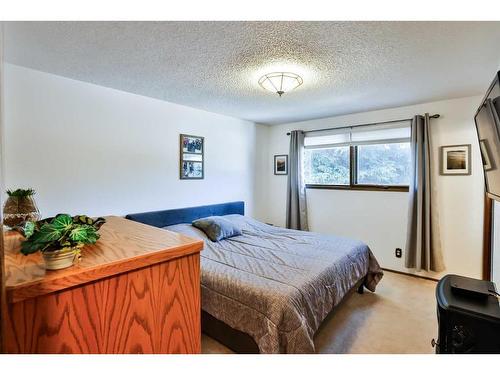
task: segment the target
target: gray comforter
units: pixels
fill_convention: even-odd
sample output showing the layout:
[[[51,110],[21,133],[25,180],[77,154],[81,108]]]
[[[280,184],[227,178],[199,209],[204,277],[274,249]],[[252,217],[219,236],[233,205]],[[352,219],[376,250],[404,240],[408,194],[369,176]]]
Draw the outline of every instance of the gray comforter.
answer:
[[[205,239],[205,247],[201,254],[202,286],[202,309],[232,327],[248,334],[254,339],[262,353],[311,353],[315,351],[313,337],[320,324],[332,309],[359,280],[366,275],[364,285],[372,292],[384,274],[367,245],[358,240],[274,227],[240,215],[228,215],[224,217],[243,228],[243,235],[216,242],[208,240],[204,233],[189,224],[174,225],[164,228]]]

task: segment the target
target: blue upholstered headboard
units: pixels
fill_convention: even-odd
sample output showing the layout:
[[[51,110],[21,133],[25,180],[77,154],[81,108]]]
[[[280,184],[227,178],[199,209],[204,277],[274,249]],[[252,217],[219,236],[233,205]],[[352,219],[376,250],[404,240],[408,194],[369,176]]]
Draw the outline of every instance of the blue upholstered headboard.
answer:
[[[157,227],[162,227],[184,223],[190,223],[194,220],[204,217],[211,216],[220,216],[232,214],[239,214],[244,215],[244,202],[241,201],[218,204],[185,208],[149,212],[130,214],[126,215],[126,218],[135,221]]]

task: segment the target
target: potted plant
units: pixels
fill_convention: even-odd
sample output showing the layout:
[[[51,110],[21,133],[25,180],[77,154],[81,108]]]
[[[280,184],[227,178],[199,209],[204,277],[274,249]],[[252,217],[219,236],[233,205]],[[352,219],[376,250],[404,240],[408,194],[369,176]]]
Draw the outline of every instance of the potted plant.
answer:
[[[3,209],[4,219],[3,217],[4,224],[12,228],[22,225],[27,221],[36,221],[40,219],[40,214],[33,197],[35,193],[34,189],[28,188],[30,189],[25,189],[7,190],[6,192],[8,196]]]
[[[99,238],[98,230],[105,222],[104,218],[93,219],[84,215],[80,215],[72,217],[67,214],[60,214],[54,217],[35,222],[32,221],[26,222],[22,229],[26,240],[22,242],[21,248],[21,252],[25,255],[31,254],[40,251],[46,264],[46,269],[53,270],[70,267],[76,261],[80,259],[82,247],[87,244],[94,244]]]

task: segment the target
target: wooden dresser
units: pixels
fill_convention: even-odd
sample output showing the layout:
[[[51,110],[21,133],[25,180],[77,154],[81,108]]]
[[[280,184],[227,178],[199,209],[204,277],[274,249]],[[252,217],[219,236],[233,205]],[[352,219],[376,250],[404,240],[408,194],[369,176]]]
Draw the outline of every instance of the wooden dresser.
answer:
[[[82,248],[82,261],[71,268],[57,271],[45,271],[40,253],[27,256],[18,253],[22,237],[14,232],[5,232],[7,316],[4,342],[7,353],[199,353],[201,349],[200,288],[200,268],[199,253],[203,247],[203,241],[117,217],[106,217],[107,222],[100,229],[101,238],[95,245]]]

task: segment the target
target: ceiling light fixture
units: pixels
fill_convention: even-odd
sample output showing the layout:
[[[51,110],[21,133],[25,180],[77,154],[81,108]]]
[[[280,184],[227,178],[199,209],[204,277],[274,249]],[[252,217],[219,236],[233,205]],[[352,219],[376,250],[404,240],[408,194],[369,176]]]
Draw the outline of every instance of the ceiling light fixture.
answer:
[[[276,93],[281,97],[285,93],[294,89],[301,85],[303,83],[303,79],[298,75],[294,73],[286,72],[276,72],[272,73],[266,74],[260,78],[258,82],[261,87],[269,91]]]

